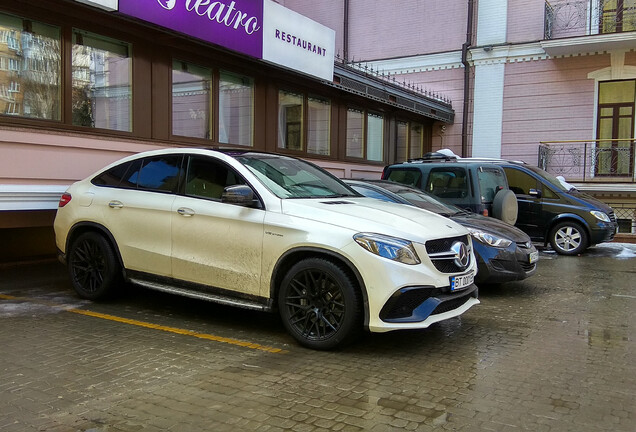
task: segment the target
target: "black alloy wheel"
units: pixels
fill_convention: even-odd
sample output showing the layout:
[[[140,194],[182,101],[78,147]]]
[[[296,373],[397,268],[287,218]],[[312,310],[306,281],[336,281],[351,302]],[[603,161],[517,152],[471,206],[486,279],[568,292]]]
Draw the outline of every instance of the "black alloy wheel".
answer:
[[[111,246],[102,235],[94,232],[87,232],[80,235],[72,244],[68,260],[68,267],[72,285],[79,296],[86,299],[95,300],[106,298],[112,294],[122,281],[121,268]]]
[[[339,265],[321,258],[309,258],[299,262],[292,267],[283,280],[279,294],[279,308],[282,320],[289,333],[301,344],[309,348],[325,350],[344,345],[353,338],[361,327],[361,303],[356,286],[349,275]]]

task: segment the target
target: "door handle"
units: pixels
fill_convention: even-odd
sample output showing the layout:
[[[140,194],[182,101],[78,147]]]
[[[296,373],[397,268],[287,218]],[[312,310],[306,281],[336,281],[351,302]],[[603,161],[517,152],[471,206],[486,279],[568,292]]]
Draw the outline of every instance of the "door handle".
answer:
[[[182,207],[177,210],[177,212],[178,214],[185,217],[190,217],[194,215],[195,213],[193,209]]]
[[[124,207],[124,205],[121,201],[115,200],[111,201],[110,201],[108,205],[109,207],[115,209],[119,209]]]

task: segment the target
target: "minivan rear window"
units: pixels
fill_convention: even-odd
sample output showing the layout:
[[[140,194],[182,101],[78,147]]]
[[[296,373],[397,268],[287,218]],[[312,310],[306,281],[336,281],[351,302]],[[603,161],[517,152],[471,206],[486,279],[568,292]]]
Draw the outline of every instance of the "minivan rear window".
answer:
[[[502,170],[497,168],[480,166],[478,169],[478,180],[480,185],[481,199],[482,203],[492,203],[496,194],[499,190],[507,188],[506,178]]]
[[[421,171],[414,169],[392,169],[386,179],[387,180],[411,186],[419,186],[422,177]]]

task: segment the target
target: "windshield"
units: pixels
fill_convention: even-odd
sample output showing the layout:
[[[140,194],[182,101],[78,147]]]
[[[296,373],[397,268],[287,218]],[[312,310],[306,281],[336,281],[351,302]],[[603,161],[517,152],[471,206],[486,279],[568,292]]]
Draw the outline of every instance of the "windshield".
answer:
[[[413,205],[445,216],[454,215],[465,211],[453,205],[441,202],[434,197],[419,190],[398,184],[393,185],[389,184],[377,184],[380,186],[400,196],[408,201]]]
[[[573,186],[567,187],[555,176],[537,167],[531,166],[525,166],[530,169],[549,183],[549,185],[560,191],[568,192],[572,189],[576,189]]]
[[[238,155],[234,158],[244,165],[273,193],[280,198],[318,198],[360,196],[356,192],[326,171],[308,162],[293,158],[277,155],[250,153]]]

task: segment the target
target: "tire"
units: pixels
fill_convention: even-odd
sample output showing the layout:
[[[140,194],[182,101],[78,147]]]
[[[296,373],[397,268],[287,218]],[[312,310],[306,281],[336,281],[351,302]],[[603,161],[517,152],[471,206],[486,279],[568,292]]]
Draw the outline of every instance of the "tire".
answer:
[[[123,282],[122,270],[114,251],[107,240],[101,235],[95,232],[87,232],[82,234],[71,244],[68,260],[68,269],[72,286],[81,298],[93,300],[100,300],[110,297]]]
[[[280,287],[278,299],[279,311],[283,323],[289,333],[303,346],[319,350],[327,350],[343,346],[352,341],[362,327],[361,299],[356,285],[348,274],[339,265],[321,258],[307,258],[292,266],[283,279]]]
[[[502,189],[496,193],[493,202],[493,216],[511,225],[516,223],[518,215],[518,204],[516,196],[510,189]]]
[[[576,255],[584,251],[589,245],[588,235],[584,228],[578,223],[570,221],[564,221],[554,226],[550,232],[549,236],[549,240],[552,247],[558,254],[567,255]]]

